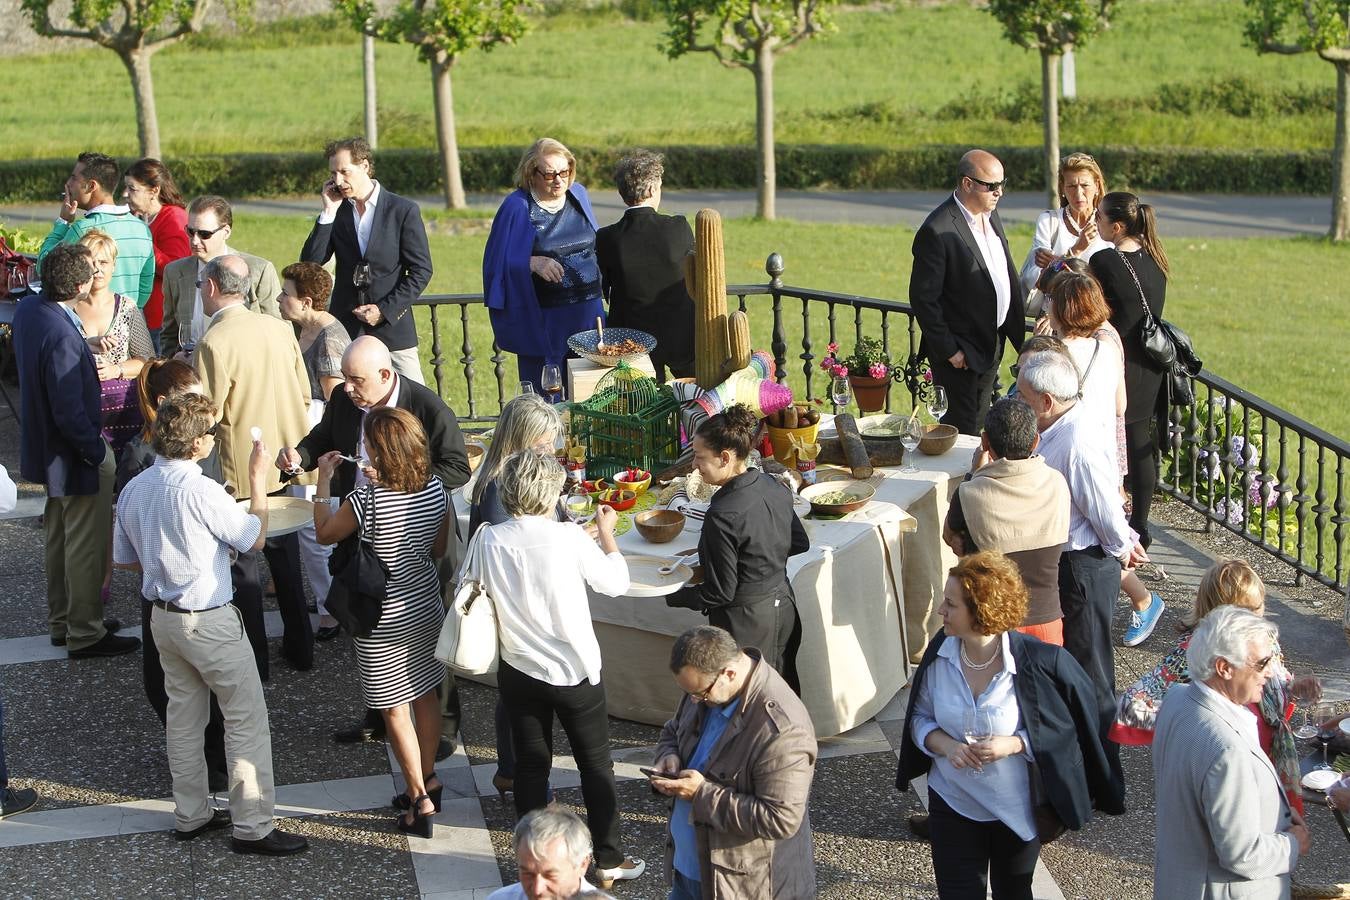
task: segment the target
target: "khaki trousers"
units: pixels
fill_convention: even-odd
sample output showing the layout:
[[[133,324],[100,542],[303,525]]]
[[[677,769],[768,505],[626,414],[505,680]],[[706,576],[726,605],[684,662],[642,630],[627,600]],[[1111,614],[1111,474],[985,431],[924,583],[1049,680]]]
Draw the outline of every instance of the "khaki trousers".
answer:
[[[109,562],[113,509],[112,495],[115,478],[115,460],[113,452],[105,443],[105,454],[99,469],[99,489],[97,494],[48,498],[44,512],[47,594],[49,610],[49,632],[52,638],[66,638],[68,650],[80,650],[95,644],[105,636],[101,590]]]
[[[399,375],[421,384],[425,385],[425,380],[421,368],[420,357],[417,347],[407,348],[408,349],[390,351],[392,365]]]
[[[205,824],[211,817],[203,732],[209,718],[210,696],[214,692],[224,717],[225,745],[230,787],[230,809],[235,837],[246,840],[264,839],[273,829],[275,794],[268,714],[251,646],[245,636],[241,614],[231,603],[202,613],[178,613],[155,607],[150,624],[164,672],[167,697],[166,730],[167,756],[172,777],[177,830],[188,831]]]

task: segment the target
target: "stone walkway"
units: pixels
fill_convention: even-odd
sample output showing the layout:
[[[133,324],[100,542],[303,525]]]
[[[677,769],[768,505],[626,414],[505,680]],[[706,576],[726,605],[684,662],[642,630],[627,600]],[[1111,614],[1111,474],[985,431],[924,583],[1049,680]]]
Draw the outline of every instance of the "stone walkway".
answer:
[[[509,841],[513,810],[490,787],[495,764],[492,730],[493,689],[465,683],[462,747],[438,768],[447,790],[433,840],[410,840],[393,831],[389,797],[402,788],[385,744],[337,746],[328,734],[360,713],[359,690],[351,647],[345,638],[318,647],[315,669],[304,674],[288,669],[275,651],[272,680],[264,686],[273,733],[279,816],[284,827],[309,837],[310,852],[281,860],[231,854],[226,831],[183,844],[173,840],[169,781],[161,730],[143,697],[137,656],[71,662],[46,640],[41,533],[35,518],[0,520],[0,693],[6,701],[6,747],[13,783],[37,788],[43,799],[35,811],[0,822],[0,897],[126,897],[339,896],[479,899],[515,877]],[[845,735],[822,742],[811,806],[822,898],[919,898],[935,896],[929,849],[906,831],[905,818],[923,807],[919,792],[897,793],[892,786],[906,694],[902,691],[876,719]],[[1102,818],[1045,849],[1036,887],[1037,898],[1145,898],[1151,896],[1152,780],[1148,752],[1128,747],[1123,754],[1130,791],[1129,814]],[[649,860],[650,875],[615,888],[619,898],[664,898],[659,870],[667,809],[635,769],[650,762],[657,728],[611,719],[626,851]],[[1268,605],[1297,671],[1321,671],[1330,697],[1350,702],[1350,650],[1342,639],[1335,604],[1319,610],[1272,595]],[[1118,681],[1128,683],[1170,647],[1177,619],[1209,559],[1182,529],[1161,533],[1152,553],[1171,578],[1155,583],[1172,602],[1155,635],[1140,648],[1118,651]],[[1313,809],[1314,849],[1299,870],[1306,881],[1350,880],[1343,844],[1326,809]],[[564,734],[558,734],[553,782],[559,801],[580,808],[578,780]],[[134,580],[119,571],[110,610],[138,634]],[[13,432],[0,425],[0,461],[13,468]],[[39,513],[42,500],[27,485],[19,516]],[[280,619],[272,612],[268,631],[279,634]]]

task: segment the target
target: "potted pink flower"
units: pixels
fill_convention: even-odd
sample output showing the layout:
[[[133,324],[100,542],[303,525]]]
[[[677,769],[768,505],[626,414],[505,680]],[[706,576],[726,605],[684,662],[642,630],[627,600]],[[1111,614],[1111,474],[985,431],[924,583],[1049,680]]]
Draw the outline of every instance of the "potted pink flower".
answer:
[[[827,356],[822,359],[820,367],[832,377],[847,377],[861,412],[868,413],[884,409],[890,383],[902,376],[903,372],[894,366],[881,341],[870,337],[859,337],[852,355],[840,356],[837,342],[827,344]]]

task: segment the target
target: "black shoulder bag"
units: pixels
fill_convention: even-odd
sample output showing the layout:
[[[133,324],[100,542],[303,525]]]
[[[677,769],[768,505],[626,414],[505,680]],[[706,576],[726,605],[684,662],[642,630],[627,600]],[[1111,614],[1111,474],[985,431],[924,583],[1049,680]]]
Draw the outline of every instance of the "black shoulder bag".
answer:
[[[354,637],[367,637],[379,624],[385,599],[389,570],[376,553],[373,544],[375,525],[375,493],[373,485],[368,495],[358,491],[351,496],[354,506],[364,495],[369,497],[364,524],[353,538],[343,542],[332,553],[329,563],[333,578],[326,604],[329,614],[335,617],[346,631]]]
[[[1202,361],[1195,353],[1191,339],[1183,330],[1168,321],[1154,318],[1136,273],[1128,258],[1121,252],[1120,257],[1133,279],[1140,296],[1144,317],[1141,333],[1144,350],[1149,359],[1165,371],[1170,404],[1174,406],[1189,406],[1194,403],[1195,395],[1192,379],[1202,370]]]

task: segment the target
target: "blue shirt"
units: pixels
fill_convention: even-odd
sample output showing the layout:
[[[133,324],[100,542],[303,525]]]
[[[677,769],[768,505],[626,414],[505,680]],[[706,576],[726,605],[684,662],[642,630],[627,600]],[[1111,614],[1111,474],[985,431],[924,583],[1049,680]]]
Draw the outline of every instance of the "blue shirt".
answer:
[[[676,798],[670,821],[670,832],[674,845],[674,867],[681,874],[694,881],[700,881],[701,877],[696,838],[692,818],[692,804],[688,800]],[[684,768],[703,772],[712,750],[722,735],[739,705],[740,697],[720,707],[710,705],[704,717],[703,730],[693,755]]]
[[[1016,667],[1006,632],[1000,639],[1003,667],[978,698],[974,698],[959,664],[960,639],[948,636],[922,679],[911,725],[916,746],[935,760],[928,777],[928,785],[959,815],[977,822],[1001,821],[1024,840],[1031,840],[1036,832],[1031,808],[1029,774],[1030,740],[1022,725],[1014,685]],[[923,743],[928,735],[939,728],[957,740],[962,740],[966,716],[977,708],[989,715],[994,735],[1017,735],[1029,751],[983,765],[983,775],[974,775],[970,769],[955,769],[944,755],[934,754]]]
[[[560,263],[563,269],[562,281],[556,284],[534,276],[533,281],[539,305],[545,308],[564,306],[599,298],[601,294],[601,278],[595,248],[596,232],[585,215],[568,196],[557,214],[549,213],[531,199],[529,203],[529,218],[535,229],[534,255],[550,257]]]

